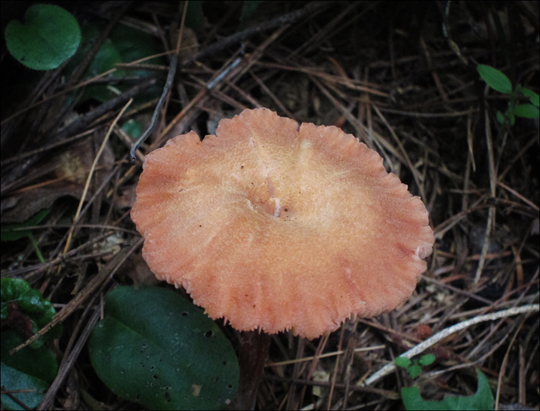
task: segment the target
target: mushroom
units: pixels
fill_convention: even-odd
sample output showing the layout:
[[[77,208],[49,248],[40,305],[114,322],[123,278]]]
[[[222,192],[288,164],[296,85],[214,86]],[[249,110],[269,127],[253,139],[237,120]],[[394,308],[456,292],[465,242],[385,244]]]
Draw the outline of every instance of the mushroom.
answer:
[[[157,278],[181,287],[214,319],[222,317],[238,330],[243,331],[239,357],[241,381],[234,409],[253,409],[259,379],[267,356],[271,333],[287,330],[310,339],[334,330],[347,318],[373,316],[392,309],[409,298],[427,264],[422,260],[431,254],[434,240],[426,209],[420,198],[412,196],[396,175],[387,173],[378,154],[338,128],[296,123],[267,109],[244,110],[234,118],[221,120],[215,135],[206,136],[202,142],[194,131],[175,137],[163,147],[146,156],[137,191],[137,200],[130,215],[144,238],[143,257]]]
[[[392,310],[411,295],[421,274],[426,268],[425,258],[431,254],[434,240],[426,209],[420,198],[412,196],[396,175],[385,172],[381,156],[352,136],[335,127],[317,126],[280,117],[269,109],[254,109],[221,121],[214,135],[206,136],[203,141],[193,132],[175,137],[163,147],[146,156],[137,191],[137,200],[130,215],[144,238],[143,257],[157,278],[185,288],[196,304],[203,307],[211,318],[223,318],[238,330],[248,331],[258,329],[270,334],[286,330],[310,339],[337,329],[345,319],[356,316],[368,317]]]

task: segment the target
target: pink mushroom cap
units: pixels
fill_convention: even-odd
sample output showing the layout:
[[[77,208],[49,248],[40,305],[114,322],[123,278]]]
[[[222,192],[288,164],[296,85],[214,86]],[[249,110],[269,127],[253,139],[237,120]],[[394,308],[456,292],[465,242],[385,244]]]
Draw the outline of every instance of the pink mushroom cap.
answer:
[[[215,135],[206,136],[203,141],[193,132],[175,137],[163,147],[146,156],[137,191],[137,200],[130,215],[144,238],[143,257],[157,278],[186,289],[196,304],[203,307],[212,319],[224,318],[237,330],[261,329],[268,333],[290,330],[304,338],[315,338],[328,331],[335,331],[345,319],[356,316],[367,317],[390,311],[410,297],[420,276],[426,269],[424,258],[431,254],[434,239],[426,208],[420,198],[412,196],[396,175],[386,172],[380,155],[338,128],[298,123],[266,109],[246,110],[231,119],[221,120]]]

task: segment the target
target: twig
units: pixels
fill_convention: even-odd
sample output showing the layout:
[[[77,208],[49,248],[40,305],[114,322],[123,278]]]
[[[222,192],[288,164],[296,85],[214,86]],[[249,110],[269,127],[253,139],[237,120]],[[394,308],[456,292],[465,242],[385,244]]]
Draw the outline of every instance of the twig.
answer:
[[[148,138],[155,126],[160,113],[165,102],[171,90],[178,63],[178,55],[180,48],[188,6],[188,2],[185,2],[181,21],[181,25],[174,54],[171,55],[167,79],[162,94],[154,112],[150,125],[143,134],[132,146],[130,152],[130,158],[131,162],[134,162],[136,157],[137,151],[140,145]]]
[[[23,343],[10,351],[11,356],[21,349],[30,344],[48,331],[57,324],[62,322],[74,312],[78,306],[90,296],[108,277],[113,275],[125,262],[130,255],[142,245],[143,237],[137,237],[128,248],[124,248],[113,257],[100,271],[97,275],[90,280],[84,289],[80,292],[54,316],[50,323],[49,323]]]
[[[100,317],[100,310],[96,308],[90,318],[84,329],[67,358],[64,359],[61,368],[64,372],[59,372],[43,398],[37,409],[42,410],[47,410],[51,405],[62,383],[78,357],[81,351],[98,321]]]
[[[130,158],[133,163],[136,157],[136,153],[138,148],[146,139],[150,135],[154,128],[157,122],[157,119],[165,101],[167,96],[169,93],[175,76],[177,64],[177,54],[172,54],[170,62],[169,71],[164,89],[159,101],[155,109],[151,122],[149,126],[143,134],[132,146],[130,152]]]
[[[533,304],[517,307],[477,317],[461,322],[443,330],[404,353],[401,356],[409,359],[423,352],[440,341],[457,332],[473,325],[486,321],[491,321],[497,319],[540,310],[540,304]],[[368,386],[373,384],[396,369],[396,365],[393,361],[382,368],[370,377],[361,385]]]
[[[182,62],[182,65],[186,65],[194,61],[205,59],[230,46],[241,42],[256,34],[289,24],[293,23],[305,17],[314,11],[333,3],[329,1],[320,1],[311,3],[301,9],[284,15],[262,23],[253,27],[250,27],[242,31],[222,39],[206,48],[195,55]]]
[[[122,116],[131,103],[132,103],[133,99],[130,99],[122,109],[112,123],[108,130],[106,134],[90,169],[84,189],[75,215],[73,221],[73,223],[70,229],[64,249],[63,254],[64,254],[69,250],[71,243],[72,236],[76,225],[79,219],[81,210],[87,194],[90,184],[92,178],[98,162],[105,147],[111,134],[114,127]]]
[[[53,137],[51,139],[50,143],[61,141],[68,137],[82,132],[90,123],[116,108],[118,106],[125,103],[139,93],[155,84],[156,78],[151,78],[140,83],[129,90],[99,106],[90,112],[80,117],[75,121],[63,129]],[[43,153],[39,153],[17,166],[6,176],[2,178],[2,185],[1,190],[3,194],[13,186],[16,179],[23,175],[27,170],[43,157]]]

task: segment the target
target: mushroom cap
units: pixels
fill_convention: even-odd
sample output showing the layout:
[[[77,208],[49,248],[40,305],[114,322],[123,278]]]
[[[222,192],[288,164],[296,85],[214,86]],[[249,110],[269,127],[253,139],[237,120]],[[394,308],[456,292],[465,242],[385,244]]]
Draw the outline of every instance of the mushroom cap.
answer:
[[[425,206],[419,197],[413,197],[398,177],[385,171],[381,156],[338,128],[305,123],[300,126],[293,120],[281,117],[267,109],[246,110],[231,119],[221,120],[215,134],[206,136],[202,142],[194,131],[175,137],[163,147],[146,156],[137,191],[137,200],[130,215],[144,238],[143,257],[158,278],[185,289],[212,319],[224,317],[237,330],[261,329],[268,333],[288,330],[310,339],[338,328],[343,321],[351,316],[369,317],[391,310],[409,298],[427,264],[421,259],[431,255],[434,239]]]

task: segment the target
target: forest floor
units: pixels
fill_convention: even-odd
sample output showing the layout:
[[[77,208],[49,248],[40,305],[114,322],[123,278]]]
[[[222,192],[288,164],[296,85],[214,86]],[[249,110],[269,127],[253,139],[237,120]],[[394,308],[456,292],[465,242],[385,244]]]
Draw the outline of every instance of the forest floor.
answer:
[[[497,111],[505,113],[511,98],[488,87],[477,74],[478,63],[502,70],[512,82],[539,93],[538,2],[354,2],[245,2],[206,2],[181,25],[182,7],[170,2],[83,2],[71,11],[79,21],[93,22],[111,30],[120,24],[153,36],[163,56],[152,67],[130,60],[115,67],[123,73],[99,78],[85,70],[100,47],[93,47],[66,76],[67,65],[48,72],[31,72],[2,50],[2,222],[32,235],[2,242],[1,275],[25,279],[56,306],[64,333],[54,343],[60,372],[41,403],[49,409],[132,409],[134,404],[115,395],[99,381],[91,366],[86,343],[107,292],[117,285],[156,284],[141,255],[141,241],[130,216],[143,157],[172,137],[194,129],[201,136],[214,133],[216,122],[248,108],[266,107],[296,121],[338,126],[381,154],[387,170],[393,172],[426,204],[435,237],[434,251],[411,299],[393,311],[374,318],[349,319],[335,332],[310,341],[285,332],[273,335],[256,399],[256,409],[402,409],[401,388],[417,386],[424,399],[441,400],[444,395],[473,395],[477,389],[477,368],[487,376],[497,409],[540,409],[538,282],[539,278],[539,120],[516,117],[514,125],[497,122]],[[180,30],[182,40],[176,77],[151,136],[141,146],[133,163],[128,153],[135,137],[148,126],[161,92]],[[413,380],[405,368],[393,367],[393,360],[406,352],[413,360],[432,353],[436,361],[421,368],[420,376]],[[220,326],[238,349],[238,332],[220,322]],[[103,87],[92,95],[81,83]],[[135,101],[116,119],[131,96]],[[517,101],[528,102],[521,93]]]

